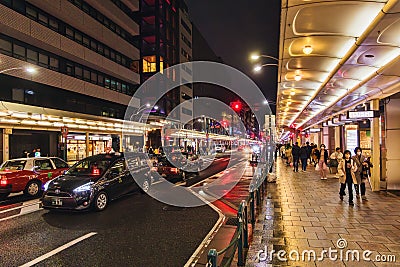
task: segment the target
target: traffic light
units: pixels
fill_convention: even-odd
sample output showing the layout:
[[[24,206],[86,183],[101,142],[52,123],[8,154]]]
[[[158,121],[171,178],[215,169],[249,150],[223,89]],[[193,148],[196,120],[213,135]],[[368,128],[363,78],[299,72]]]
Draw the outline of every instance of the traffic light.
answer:
[[[230,106],[235,112],[237,112],[241,111],[242,107],[242,103],[239,101],[234,101],[236,102],[232,102],[231,101]]]

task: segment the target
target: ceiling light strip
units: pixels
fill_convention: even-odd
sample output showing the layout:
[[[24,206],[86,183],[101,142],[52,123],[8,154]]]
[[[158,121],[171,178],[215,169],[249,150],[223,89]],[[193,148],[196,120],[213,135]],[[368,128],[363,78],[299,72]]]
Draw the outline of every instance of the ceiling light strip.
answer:
[[[400,61],[400,55],[399,55],[393,59],[387,64],[371,74],[365,79],[347,92],[345,95],[340,97],[330,105],[326,108],[320,111],[314,115],[314,117],[318,116],[321,113],[331,108],[335,105],[347,95],[348,95],[354,92],[376,77],[382,75],[385,70]],[[307,122],[304,122],[300,124],[299,123],[298,127],[304,126],[303,125]],[[365,101],[365,98],[364,100],[361,101]]]
[[[374,19],[363,33],[357,39],[353,46],[349,50],[336,66],[330,73],[326,80],[322,83],[318,90],[316,90],[315,94],[311,97],[307,103],[298,115],[288,125],[292,125],[299,117],[319,93],[334,76],[338,71],[354,53],[357,49],[366,39],[374,29],[380,22],[384,17],[389,10],[396,5],[399,0],[389,0],[382,8]]]

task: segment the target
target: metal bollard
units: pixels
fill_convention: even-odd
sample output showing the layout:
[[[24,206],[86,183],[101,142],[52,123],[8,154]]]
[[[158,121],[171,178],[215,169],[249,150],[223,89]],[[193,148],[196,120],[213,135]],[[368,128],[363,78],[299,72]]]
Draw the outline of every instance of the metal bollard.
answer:
[[[254,200],[255,202],[254,196],[254,192],[249,193],[251,194],[250,202],[251,216],[251,221],[253,228],[255,224],[255,209]]]
[[[248,237],[248,215],[246,202],[243,199],[242,202],[244,206],[244,212],[243,219],[244,217],[243,224],[243,228],[244,248],[249,248]]]
[[[210,267],[217,267],[217,258],[218,254],[216,249],[210,249],[207,256],[207,265],[205,266]]]
[[[244,222],[243,214],[244,208],[244,201],[242,201],[239,207],[237,215],[238,221],[238,229],[239,233],[238,240],[238,261],[237,266],[243,266],[244,264],[244,259],[243,244],[244,226],[243,228]]]

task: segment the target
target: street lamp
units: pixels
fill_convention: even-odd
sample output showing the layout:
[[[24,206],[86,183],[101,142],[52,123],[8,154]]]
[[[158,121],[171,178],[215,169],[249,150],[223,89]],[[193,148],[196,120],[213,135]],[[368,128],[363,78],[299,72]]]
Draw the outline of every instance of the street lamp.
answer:
[[[265,58],[273,59],[274,60],[279,61],[279,59],[275,57],[267,55],[259,54],[252,54],[250,58],[253,60],[257,60],[262,57]]]
[[[262,68],[266,66],[279,66],[278,64],[270,63],[266,63],[268,64],[257,65],[254,67],[254,71],[257,72],[261,71]]]
[[[15,70],[23,70],[27,72],[28,73],[32,74],[36,73],[36,69],[32,67],[15,67],[6,69],[0,71],[0,74],[10,71]]]
[[[130,116],[130,120],[132,120],[132,118],[136,116],[140,113],[151,107],[152,106],[148,103],[145,104],[139,107],[137,111],[133,114]],[[156,105],[156,106],[152,107],[156,110],[158,110],[159,107]],[[139,123],[140,122],[144,113],[142,113],[139,119]]]

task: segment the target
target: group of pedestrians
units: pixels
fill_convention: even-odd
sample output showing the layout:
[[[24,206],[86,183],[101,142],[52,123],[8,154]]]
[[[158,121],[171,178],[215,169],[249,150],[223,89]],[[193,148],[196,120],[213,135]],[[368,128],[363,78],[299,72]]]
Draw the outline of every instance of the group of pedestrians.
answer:
[[[336,171],[335,176],[339,179],[340,185],[339,196],[341,201],[346,194],[345,191],[347,186],[349,198],[349,205],[354,205],[353,198],[353,186],[358,199],[361,196],[362,201],[367,201],[366,194],[366,183],[370,174],[370,169],[372,165],[369,158],[362,154],[362,150],[360,147],[356,147],[354,151],[355,155],[352,155],[351,151],[346,150],[342,153],[338,146],[330,156],[325,145],[321,144],[318,150],[318,145],[310,144],[307,142],[300,147],[296,141],[293,146],[286,145],[283,151],[280,147],[281,156],[286,158],[286,162],[288,166],[293,166],[293,172],[299,172],[299,162],[301,162],[301,171],[305,172],[307,169],[308,162],[315,167],[315,170],[319,171],[321,181],[322,180],[327,180],[327,175],[329,168]]]

